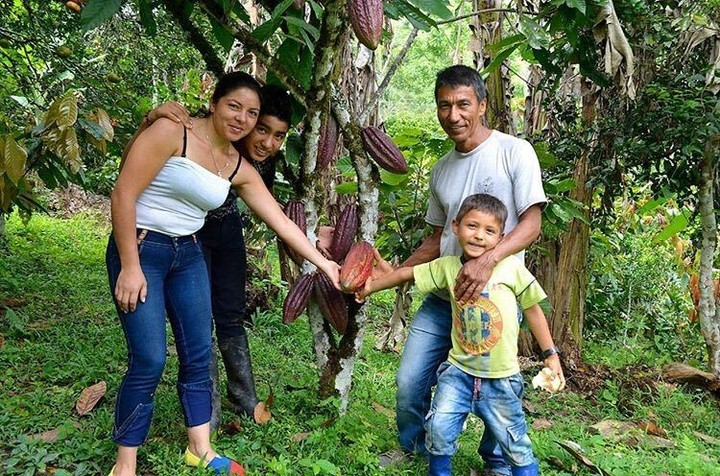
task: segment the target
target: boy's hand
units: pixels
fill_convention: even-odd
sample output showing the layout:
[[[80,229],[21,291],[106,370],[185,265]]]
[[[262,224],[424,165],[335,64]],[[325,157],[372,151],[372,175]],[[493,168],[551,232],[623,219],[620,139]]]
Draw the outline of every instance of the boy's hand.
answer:
[[[190,115],[186,108],[176,101],[168,101],[153,109],[147,114],[147,120],[151,123],[162,117],[167,118],[177,123],[182,123],[187,128],[192,129],[193,125]]]
[[[373,278],[371,277],[367,279],[362,288],[355,292],[355,301],[359,303],[364,303],[365,299],[372,293],[372,282]]]
[[[558,353],[548,357],[544,360],[544,364],[556,374],[560,378],[561,384],[557,391],[560,391],[565,388],[565,379],[560,361]]]
[[[373,248],[375,264],[371,275],[372,279],[376,279],[392,272],[394,269],[390,263],[382,258],[377,249]]]

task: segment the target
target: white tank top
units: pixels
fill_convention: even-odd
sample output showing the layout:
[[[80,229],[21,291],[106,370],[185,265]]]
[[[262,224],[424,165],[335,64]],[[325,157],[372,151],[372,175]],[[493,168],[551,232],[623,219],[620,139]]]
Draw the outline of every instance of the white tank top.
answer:
[[[193,234],[203,226],[207,212],[222,205],[227,197],[230,186],[230,181],[216,175],[186,157],[171,156],[154,179],[138,198],[136,204],[136,224],[137,228],[155,231],[174,237]]]

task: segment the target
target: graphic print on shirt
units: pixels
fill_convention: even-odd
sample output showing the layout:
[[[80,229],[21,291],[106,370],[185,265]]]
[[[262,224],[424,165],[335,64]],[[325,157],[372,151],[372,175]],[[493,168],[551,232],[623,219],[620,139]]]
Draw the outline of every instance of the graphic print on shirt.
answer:
[[[453,314],[454,326],[457,342],[468,355],[479,355],[488,353],[498,342],[502,336],[503,322],[498,308],[487,298],[487,294],[483,293],[484,295],[471,302],[456,306]]]
[[[482,193],[489,194],[495,196],[494,191],[493,183],[493,179],[491,176],[487,176],[475,184],[475,193]]]

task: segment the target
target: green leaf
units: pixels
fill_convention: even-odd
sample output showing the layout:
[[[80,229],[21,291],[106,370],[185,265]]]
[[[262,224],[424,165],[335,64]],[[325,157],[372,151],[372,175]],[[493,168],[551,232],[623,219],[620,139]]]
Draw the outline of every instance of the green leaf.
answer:
[[[670,222],[667,227],[655,236],[652,241],[655,244],[660,242],[666,240],[672,236],[682,231],[687,227],[688,223],[687,217],[682,212],[675,216]]]
[[[551,168],[556,165],[558,161],[555,155],[548,150],[548,144],[545,142],[536,142],[532,145],[538,157],[538,159],[542,169],[546,169]]]
[[[423,31],[428,31],[437,25],[434,20],[433,20],[413,5],[404,0],[393,0],[391,8],[396,8],[397,12],[406,18],[416,28]]]
[[[283,0],[273,11],[271,17],[274,20],[279,20],[281,17],[294,2],[294,0]]]
[[[344,195],[353,194],[358,192],[358,186],[357,182],[345,182],[340,184],[335,187],[335,192],[340,195]]]
[[[12,134],[5,137],[3,151],[6,174],[13,183],[17,184],[22,177],[24,172],[27,159],[27,151],[18,144]]]
[[[500,66],[520,44],[517,43],[499,53],[495,56],[491,62],[480,74],[484,77],[496,69],[500,67]]]
[[[521,34],[517,34],[504,38],[501,41],[487,45],[486,48],[491,52],[497,52],[502,50],[509,46],[525,41],[525,36]]]
[[[389,185],[396,186],[406,181],[407,179],[407,174],[395,174],[384,170],[380,170],[380,174],[382,182]]]
[[[103,128],[97,123],[83,117],[78,118],[78,123],[82,129],[88,133],[97,140],[104,140],[104,136],[105,132]]]
[[[535,50],[544,49],[550,49],[550,38],[543,28],[533,19],[523,14],[520,18],[520,30],[525,36],[530,46]]]
[[[154,37],[157,32],[157,26],[152,10],[153,6],[151,0],[138,0],[138,7],[140,19],[140,22],[149,36]]]
[[[569,7],[578,10],[584,15],[586,15],[586,8],[587,10],[586,0],[565,0],[565,4]]]
[[[252,32],[252,36],[256,38],[259,42],[263,43],[267,41],[275,32],[279,27],[281,23],[281,19],[272,19],[260,25]]]
[[[84,32],[92,30],[111,18],[118,12],[124,0],[89,0],[82,9],[81,16],[81,25]]]
[[[210,18],[210,21],[213,33],[218,42],[222,47],[226,53],[230,51],[233,45],[234,41],[234,37],[226,28],[213,18]]]
[[[454,15],[448,7],[449,2],[436,0],[409,0],[409,2],[421,10],[429,14],[444,20],[452,19]]]
[[[666,197],[662,197],[653,200],[646,203],[640,208],[636,211],[636,215],[641,216],[653,210],[667,202],[668,198]]]
[[[287,23],[297,26],[308,33],[312,36],[314,40],[318,40],[320,36],[320,31],[315,27],[309,24],[303,20],[299,18],[292,16],[286,16],[282,18],[284,18]]]

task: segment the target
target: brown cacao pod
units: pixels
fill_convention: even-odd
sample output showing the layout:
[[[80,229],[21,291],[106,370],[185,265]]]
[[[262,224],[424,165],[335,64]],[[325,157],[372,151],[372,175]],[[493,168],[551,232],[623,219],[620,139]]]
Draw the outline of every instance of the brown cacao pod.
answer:
[[[318,272],[314,284],[314,295],[319,308],[324,318],[341,334],[345,332],[348,322],[348,309],[343,294],[337,289],[334,286],[328,277],[323,272]]]
[[[290,200],[285,206],[283,210],[286,215],[298,226],[303,233],[307,232],[305,209],[304,205],[302,202],[295,200]],[[296,264],[301,265],[305,259],[297,253],[297,252],[283,242],[283,247],[286,253]]]
[[[402,153],[387,134],[378,128],[372,126],[361,129],[361,136],[363,143],[365,149],[378,165],[387,171],[398,174],[402,174],[407,173],[408,169],[407,163]]]
[[[368,48],[372,50],[376,49],[381,39],[384,17],[383,0],[347,0],[349,19],[353,30],[359,41]]]
[[[328,166],[332,160],[335,152],[338,140],[338,125],[332,114],[328,114],[327,118],[321,125],[319,136],[317,160],[316,170],[322,170]]]
[[[283,307],[283,323],[289,324],[295,321],[302,313],[306,307],[314,288],[314,284],[316,277],[316,273],[310,273],[301,276],[291,287],[285,299]]]
[[[372,274],[374,257],[374,250],[372,245],[364,240],[353,244],[348,252],[346,256],[340,272],[340,286],[343,292],[352,293],[363,287],[366,281]]]
[[[79,4],[72,1],[68,1],[67,3],[66,1],[66,7],[72,11],[76,13],[80,13],[81,11],[81,7]]]
[[[357,205],[348,203],[342,211],[334,228],[333,237],[330,248],[331,258],[340,264],[354,241],[359,226],[359,222],[357,212]]]

